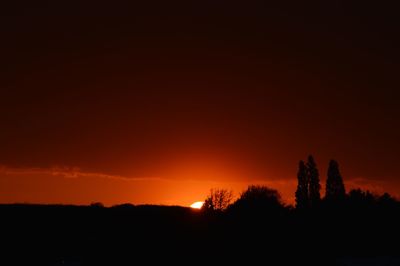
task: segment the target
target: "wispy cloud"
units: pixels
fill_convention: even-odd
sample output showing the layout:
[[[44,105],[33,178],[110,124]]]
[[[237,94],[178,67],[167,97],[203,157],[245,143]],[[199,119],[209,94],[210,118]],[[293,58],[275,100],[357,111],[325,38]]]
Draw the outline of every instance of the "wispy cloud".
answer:
[[[9,167],[2,165],[4,166],[0,166],[0,173],[4,175],[48,175],[57,176],[65,178],[97,178],[114,179],[134,181],[138,181],[147,180],[145,181],[154,180],[161,180],[164,178],[156,177],[129,177],[120,175],[104,174],[106,173],[84,171],[77,167],[56,166],[47,168],[41,168],[37,167],[31,168],[23,168]]]

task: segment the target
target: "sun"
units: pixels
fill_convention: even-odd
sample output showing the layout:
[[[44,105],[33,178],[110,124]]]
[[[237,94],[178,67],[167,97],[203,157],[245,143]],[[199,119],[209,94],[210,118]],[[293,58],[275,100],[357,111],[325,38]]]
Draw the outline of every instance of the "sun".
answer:
[[[196,209],[201,209],[204,203],[205,202],[199,201],[197,202],[195,202],[191,205],[190,206],[191,208]]]

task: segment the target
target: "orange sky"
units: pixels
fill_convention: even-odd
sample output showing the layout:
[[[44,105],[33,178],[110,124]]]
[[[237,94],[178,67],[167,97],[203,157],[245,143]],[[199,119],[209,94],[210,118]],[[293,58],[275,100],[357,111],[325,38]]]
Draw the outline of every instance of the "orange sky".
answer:
[[[234,182],[228,180],[214,181],[196,178],[179,178],[175,179],[158,177],[131,178],[127,177],[107,175],[99,173],[82,172],[78,169],[59,168],[39,169],[17,169],[2,167],[0,171],[0,202],[5,203],[84,204],[89,204],[95,202],[101,202],[108,206],[125,203],[140,204],[159,204],[188,206],[194,202],[204,200],[211,188],[221,188],[232,189],[237,197],[249,184],[261,184],[277,189],[281,192],[284,202],[294,204],[294,192],[296,188],[296,179],[268,180],[238,181]],[[361,187],[380,193],[387,191],[395,193],[396,189],[380,181],[373,184],[366,180],[359,178],[346,181],[347,188]]]
[[[396,34],[399,28],[397,8],[364,2],[362,9],[348,2],[333,4],[328,1],[212,1],[123,1],[117,5],[104,0],[88,1],[46,1],[39,3],[23,0],[9,1],[3,7],[0,49],[0,165],[4,165],[0,175],[0,202],[64,203],[85,204],[97,201],[110,205],[124,202],[186,205],[203,199],[212,187],[234,188],[236,195],[249,184],[265,184],[278,189],[286,201],[293,202],[298,162],[311,154],[315,156],[323,181],[330,158],[338,161],[346,184],[400,194],[400,116],[399,41]]]

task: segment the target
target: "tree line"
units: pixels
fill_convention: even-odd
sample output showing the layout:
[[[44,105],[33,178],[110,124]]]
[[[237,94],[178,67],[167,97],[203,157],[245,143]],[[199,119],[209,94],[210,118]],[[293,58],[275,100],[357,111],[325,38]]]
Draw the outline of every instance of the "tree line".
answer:
[[[345,202],[352,204],[371,204],[376,202],[389,204],[398,202],[392,196],[387,193],[381,195],[377,195],[359,188],[351,190],[347,195],[345,185],[339,167],[339,163],[335,160],[330,160],[328,167],[324,198],[321,197],[321,188],[319,171],[314,157],[311,155],[307,157],[307,161],[301,160],[298,167],[297,178],[298,183],[295,193],[295,209],[300,210],[315,209],[323,204],[331,206],[337,205],[341,205]],[[247,189],[240,194],[238,198],[234,202],[233,192],[230,190],[219,188],[212,189],[204,201],[202,211],[211,211],[218,212],[235,210],[256,209],[267,207],[271,209],[286,208],[281,199],[280,193],[276,190],[263,185],[250,185]]]

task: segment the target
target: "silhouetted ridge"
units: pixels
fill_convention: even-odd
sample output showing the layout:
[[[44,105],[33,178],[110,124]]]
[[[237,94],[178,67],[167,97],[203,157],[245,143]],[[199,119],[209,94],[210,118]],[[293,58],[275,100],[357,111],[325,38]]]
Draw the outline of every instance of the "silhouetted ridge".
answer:
[[[297,177],[299,183],[296,192],[296,208],[284,205],[277,190],[260,185],[251,185],[234,200],[232,192],[225,189],[213,189],[205,200],[205,207],[200,211],[178,206],[139,205],[125,204],[109,207],[96,202],[88,206],[52,205],[30,205],[22,204],[0,205],[0,236],[4,245],[0,258],[0,265],[113,265],[158,264],[161,258],[163,263],[188,264],[194,262],[208,265],[212,263],[231,264],[243,261],[249,264],[282,265],[352,265],[354,257],[363,258],[374,257],[388,265],[400,258],[397,242],[400,237],[400,203],[388,193],[378,195],[359,189],[354,189],[345,194],[345,186],[336,161],[330,161],[328,173],[326,198],[320,199],[319,173],[314,160],[311,156],[306,163],[300,161]]]

